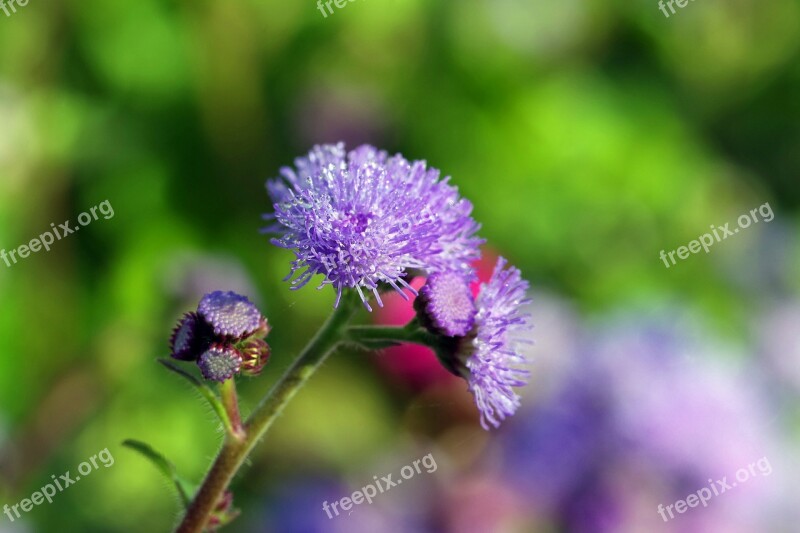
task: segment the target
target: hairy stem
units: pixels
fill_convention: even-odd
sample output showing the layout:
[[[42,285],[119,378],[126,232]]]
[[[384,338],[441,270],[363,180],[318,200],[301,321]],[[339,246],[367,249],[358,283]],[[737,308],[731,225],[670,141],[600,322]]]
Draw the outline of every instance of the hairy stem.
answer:
[[[230,422],[227,428],[229,436],[240,441],[246,439],[246,433],[243,426],[239,408],[238,399],[236,389],[235,380],[232,378],[227,380],[220,385],[220,390],[222,402]]]
[[[220,452],[176,531],[178,533],[200,533],[204,531],[215,508],[233,478],[239,470],[254,447],[263,436],[293,397],[345,338],[346,327],[360,304],[358,296],[349,290],[343,296],[338,307],[286,372],[257,406],[243,427],[244,438],[240,440],[229,435],[226,439]]]
[[[469,376],[466,366],[458,359],[457,354],[462,338],[436,335],[423,328],[418,320],[414,319],[406,325],[401,327],[381,326],[353,326],[347,329],[347,338],[349,342],[367,348],[379,348],[398,343],[410,343],[425,346],[432,349],[445,369],[457,376],[467,378]]]
[[[347,329],[347,337],[351,342],[360,343],[382,341],[410,343],[418,344],[430,347],[435,349],[442,344],[441,339],[435,335],[420,327],[416,320],[413,320],[404,326],[352,326]]]

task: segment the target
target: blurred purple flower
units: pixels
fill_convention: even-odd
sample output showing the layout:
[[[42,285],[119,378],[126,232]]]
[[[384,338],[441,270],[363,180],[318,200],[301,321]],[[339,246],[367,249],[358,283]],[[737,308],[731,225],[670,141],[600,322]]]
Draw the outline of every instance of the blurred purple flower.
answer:
[[[556,507],[590,476],[592,471],[619,441],[612,423],[611,406],[606,392],[594,382],[594,377],[572,376],[559,392],[545,402],[530,409],[526,408],[516,416],[508,432],[502,436],[502,448],[508,460],[507,478],[514,486],[523,489],[534,508],[546,509]]]
[[[792,301],[777,304],[761,317],[758,325],[759,343],[760,352],[765,358],[767,363],[779,380],[796,392],[800,391],[800,302]]]
[[[296,143],[303,147],[320,141],[326,143],[342,141],[347,145],[358,145],[365,142],[379,144],[388,137],[388,133],[392,130],[390,117],[392,110],[379,92],[360,85],[354,86],[320,82],[315,78],[307,90],[301,93],[296,102],[292,114],[295,118],[289,122],[294,126]]]
[[[253,295],[257,293],[257,286],[239,260],[233,257],[187,252],[178,252],[170,259],[164,273],[163,285],[164,291],[177,300],[177,305],[182,307],[198,301],[204,294],[217,290],[232,291],[241,294]]]
[[[525,407],[506,427],[500,441],[505,474],[512,484],[527,495],[536,514],[562,529],[579,532],[654,530],[701,532],[765,530],[790,514],[789,500],[784,497],[783,483],[774,475],[749,481],[748,485],[714,500],[708,507],[681,514],[666,525],[657,513],[658,504],[668,505],[708,485],[710,478],[732,477],[736,471],[767,455],[776,464],[785,457],[780,435],[776,431],[759,374],[731,354],[731,347],[715,344],[700,336],[696,320],[674,320],[660,314],[649,319],[625,319],[615,324],[604,323],[588,335],[590,340],[560,388],[534,405]]]
[[[395,513],[379,507],[380,503],[376,501],[371,504],[365,502],[355,506],[349,511],[340,511],[337,517],[334,513],[330,519],[323,508],[323,502],[334,502],[353,493],[354,489],[329,479],[317,478],[308,478],[301,480],[292,480],[282,486],[279,492],[270,495],[268,507],[262,518],[264,526],[251,525],[246,531],[273,531],[283,533],[372,533],[376,532],[395,533],[423,533],[430,530],[422,527],[411,518],[409,513]],[[386,494],[384,498],[391,498],[390,494]]]

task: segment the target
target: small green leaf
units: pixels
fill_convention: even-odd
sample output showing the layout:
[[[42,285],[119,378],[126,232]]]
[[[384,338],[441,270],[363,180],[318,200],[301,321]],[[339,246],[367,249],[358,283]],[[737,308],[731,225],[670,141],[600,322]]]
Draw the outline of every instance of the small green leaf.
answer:
[[[233,433],[233,428],[232,423],[218,395],[209,387],[194,376],[166,359],[158,359],[158,362],[168,369],[184,378],[192,384],[209,403],[229,433]]]
[[[190,489],[190,484],[178,476],[175,466],[162,455],[147,444],[136,440],[128,439],[121,444],[139,453],[148,460],[166,477],[174,484],[185,508],[188,508],[191,501],[190,493],[194,492]]]

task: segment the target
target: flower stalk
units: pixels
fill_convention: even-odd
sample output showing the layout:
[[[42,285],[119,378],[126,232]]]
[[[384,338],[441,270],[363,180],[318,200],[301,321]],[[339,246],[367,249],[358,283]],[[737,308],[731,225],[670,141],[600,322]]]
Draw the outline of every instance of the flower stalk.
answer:
[[[355,344],[361,345],[368,348],[374,348],[382,343],[392,344],[401,343],[409,343],[421,345],[431,348],[438,353],[443,350],[447,350],[449,346],[448,342],[453,340],[446,337],[438,336],[422,328],[416,317],[404,326],[352,326],[347,329],[347,338]]]
[[[220,390],[222,402],[228,417],[229,423],[227,429],[229,436],[240,441],[246,439],[246,434],[242,422],[239,406],[237,393],[236,389],[235,380],[232,378],[227,380],[220,385]]]

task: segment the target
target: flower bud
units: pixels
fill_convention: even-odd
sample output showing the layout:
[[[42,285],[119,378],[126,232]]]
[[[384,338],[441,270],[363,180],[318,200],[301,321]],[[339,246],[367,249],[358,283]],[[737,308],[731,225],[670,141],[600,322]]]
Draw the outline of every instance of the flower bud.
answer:
[[[201,372],[206,379],[219,382],[224,382],[240,372],[242,364],[242,356],[235,348],[221,344],[214,344],[199,357],[198,364]]]
[[[241,369],[243,374],[249,376],[254,377],[259,375],[269,359],[270,353],[270,346],[262,339],[253,337],[240,344],[239,349],[243,360]]]
[[[245,338],[262,329],[265,322],[259,310],[246,297],[233,292],[215,291],[204,296],[197,307],[198,314],[210,325],[217,336],[240,340]]]
[[[171,356],[176,359],[186,361],[196,361],[201,354],[210,346],[213,333],[208,325],[201,319],[197,313],[190,312],[185,314],[174,329],[170,340]]]

